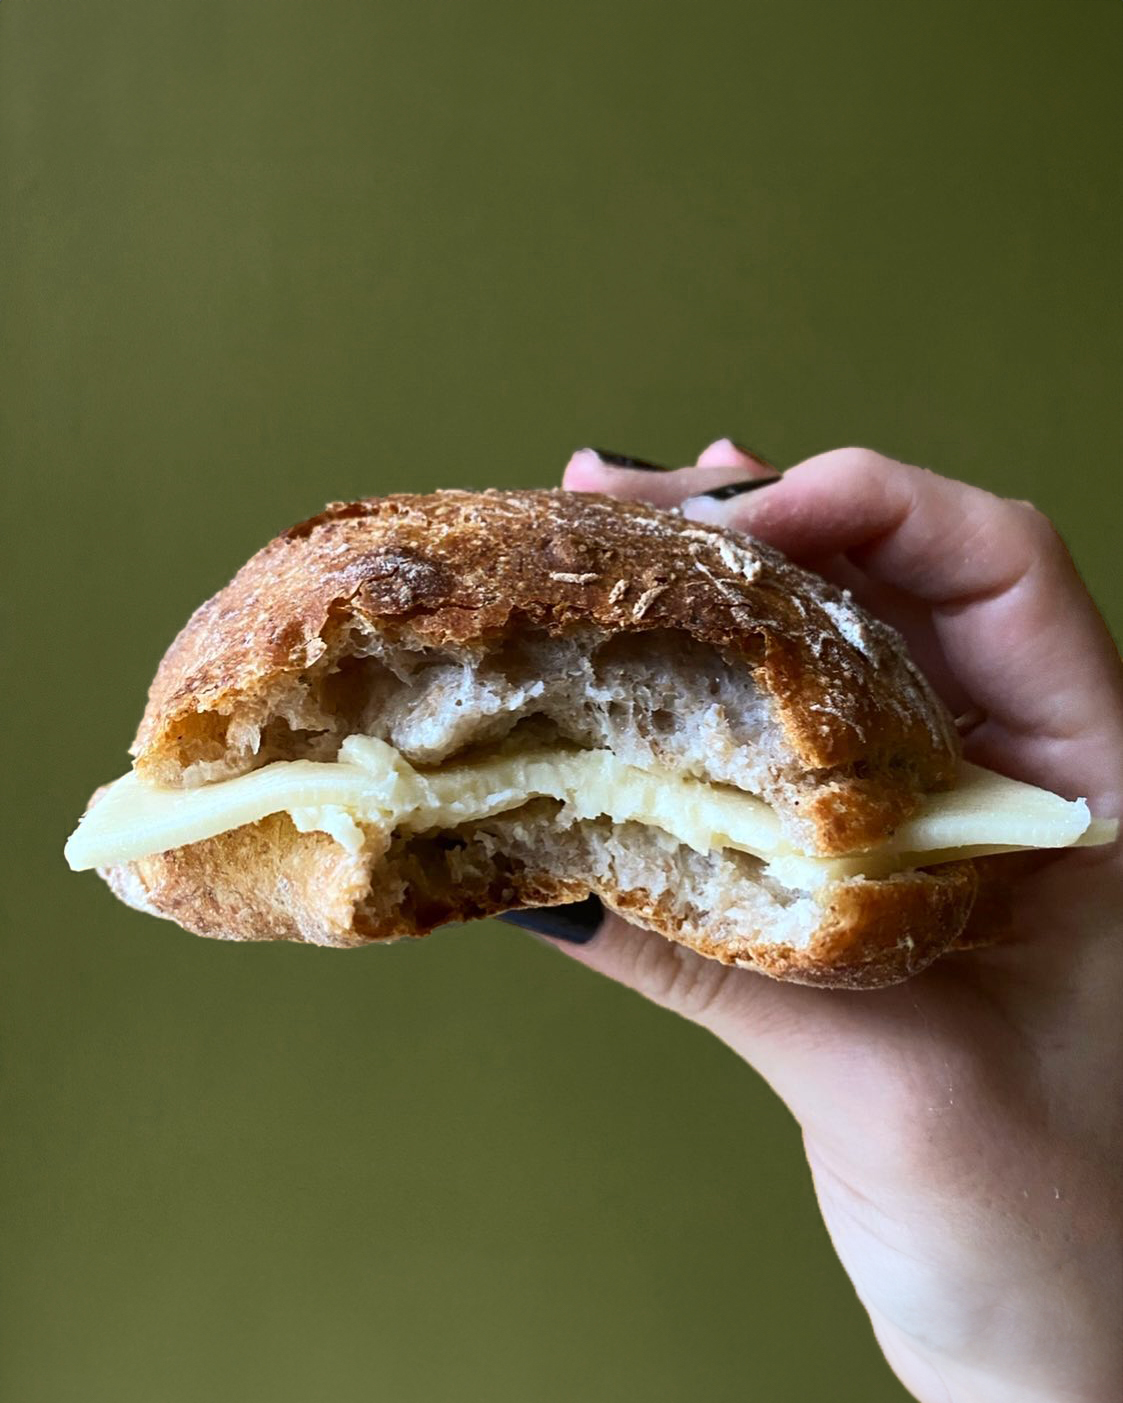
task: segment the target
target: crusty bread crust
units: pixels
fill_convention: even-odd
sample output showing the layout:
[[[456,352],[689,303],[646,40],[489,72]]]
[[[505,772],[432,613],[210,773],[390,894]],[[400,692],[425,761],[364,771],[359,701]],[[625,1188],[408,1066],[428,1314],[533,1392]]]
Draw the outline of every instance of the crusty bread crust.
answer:
[[[953,783],[958,746],[948,714],[910,660],[898,635],[854,605],[847,595],[756,541],[637,503],[558,491],[452,491],[339,504],[282,534],[254,556],[227,587],[196,611],[160,665],[133,748],[139,774],[163,784],[180,782],[192,748],[204,743],[221,755],[229,729],[284,683],[332,665],[356,622],[389,642],[420,648],[485,649],[528,628],[559,634],[592,626],[609,634],[674,630],[720,650],[731,666],[747,668],[772,705],[793,758],[814,780],[800,815],[812,823],[819,852],[835,853],[873,846],[914,810],[922,793]]]
[[[968,918],[976,888],[974,864],[960,861],[879,881],[853,880],[829,886],[819,895],[817,923],[797,940],[778,939],[778,922],[729,921],[679,899],[681,894],[620,885],[602,875],[574,872],[552,854],[548,840],[533,848],[532,861],[508,861],[502,849],[492,859],[469,867],[412,861],[409,844],[391,847],[387,836],[372,835],[367,849],[351,855],[321,832],[299,833],[287,816],[280,814],[208,840],[101,872],[117,896],[134,908],[173,920],[197,934],[220,939],[302,941],[344,948],[424,934],[443,924],[473,920],[519,908],[577,901],[595,893],[612,911],[708,957],[784,980],[837,988],[876,988],[905,980],[954,945]],[[367,902],[370,887],[405,894],[403,901]]]
[[[776,978],[825,987],[860,989],[882,987],[903,981],[927,967],[940,955],[957,946],[959,937],[967,922],[977,890],[977,877],[972,861],[946,863],[932,869],[911,871],[880,881],[848,881],[829,888],[823,894],[824,918],[807,947],[793,948],[764,940],[753,945],[748,966]]]

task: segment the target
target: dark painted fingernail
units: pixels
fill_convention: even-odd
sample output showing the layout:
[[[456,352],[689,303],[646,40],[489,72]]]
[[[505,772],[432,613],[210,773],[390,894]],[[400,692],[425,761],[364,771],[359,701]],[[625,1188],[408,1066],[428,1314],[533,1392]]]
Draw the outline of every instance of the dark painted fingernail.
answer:
[[[592,895],[583,901],[558,906],[507,911],[497,917],[501,921],[556,940],[581,945],[589,943],[597,933],[604,921],[604,909],[598,897]]]
[[[697,495],[720,501],[724,501],[737,496],[760,489],[781,480],[781,474],[775,474],[769,477],[748,479],[720,486]]]
[[[628,456],[597,448],[593,448],[589,451],[593,451],[602,461],[610,466],[650,471],[669,471],[668,467],[640,458]]]
[[[758,452],[731,438],[727,440],[740,452],[765,467],[774,468],[774,464],[763,455]]]

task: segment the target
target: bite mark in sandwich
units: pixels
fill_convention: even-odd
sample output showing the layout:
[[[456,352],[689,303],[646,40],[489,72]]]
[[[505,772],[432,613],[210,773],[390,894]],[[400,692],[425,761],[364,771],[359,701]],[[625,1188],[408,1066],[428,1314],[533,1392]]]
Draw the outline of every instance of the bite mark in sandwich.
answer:
[[[96,867],[125,902],[216,938],[301,940],[340,947],[424,934],[441,923],[598,895],[607,906],[710,957],[802,982],[868,988],[906,978],[962,939],[978,886],[979,856],[1113,841],[1116,824],[1091,818],[1087,806],[964,764],[952,722],[894,633],[840,592],[758,542],[642,505],[565,492],[446,492],[338,504],[274,540],[190,620],[161,663],[134,747],[134,771],[98,793],[66,848],[73,868]]]

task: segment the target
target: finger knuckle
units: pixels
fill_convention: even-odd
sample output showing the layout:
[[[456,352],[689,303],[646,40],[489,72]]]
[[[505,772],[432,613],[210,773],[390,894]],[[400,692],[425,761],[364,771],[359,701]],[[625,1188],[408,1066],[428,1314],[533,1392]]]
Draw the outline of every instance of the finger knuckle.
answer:
[[[730,967],[702,957],[693,951],[670,941],[660,939],[645,941],[637,953],[636,984],[640,991],[655,1002],[695,1021],[703,1022],[718,1010],[728,997],[730,980],[739,973]]]
[[[849,471],[865,475],[869,475],[883,471],[892,464],[892,460],[870,448],[858,446],[849,446],[838,450],[832,456],[837,458],[839,467]]]
[[[1009,503],[1017,514],[1020,528],[1028,540],[1041,550],[1051,550],[1059,547],[1061,540],[1058,530],[1046,513],[1029,500],[1017,500]]]

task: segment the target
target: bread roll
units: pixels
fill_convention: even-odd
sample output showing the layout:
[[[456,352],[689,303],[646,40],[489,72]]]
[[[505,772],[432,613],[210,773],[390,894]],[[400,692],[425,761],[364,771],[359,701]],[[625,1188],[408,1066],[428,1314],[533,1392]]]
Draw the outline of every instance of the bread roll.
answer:
[[[904,979],[953,946],[964,931],[979,884],[973,860],[878,862],[897,834],[958,781],[960,756],[953,723],[895,634],[840,591],[751,539],[635,503],[556,491],[452,491],[336,504],[274,539],[192,617],[161,661],[135,742],[133,781],[166,805],[258,772],[334,775],[353,737],[371,738],[414,787],[477,767],[481,796],[498,759],[598,756],[642,787],[665,786],[667,818],[648,821],[644,807],[599,812],[580,784],[562,793],[488,794],[456,819],[404,809],[281,808],[207,837],[98,866],[121,900],[206,936],[239,940],[292,940],[344,947],[425,934],[438,925],[597,895],[607,907],[706,956],[784,979],[840,987],[875,987]],[[712,794],[772,824],[767,850],[749,851],[717,838],[683,840],[685,814]],[[838,879],[781,880],[784,853]],[[97,827],[98,795],[83,826]]]

